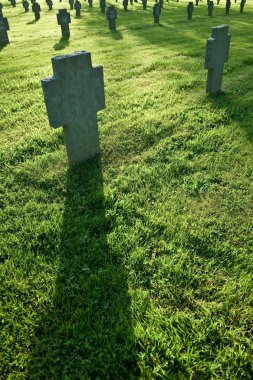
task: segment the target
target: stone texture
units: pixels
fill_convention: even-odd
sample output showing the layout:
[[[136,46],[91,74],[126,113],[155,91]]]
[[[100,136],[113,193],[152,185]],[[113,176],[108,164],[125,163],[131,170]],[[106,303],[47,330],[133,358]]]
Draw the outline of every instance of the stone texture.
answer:
[[[70,163],[80,163],[92,157],[100,152],[99,145],[99,139],[97,121],[97,112],[105,108],[104,84],[103,79],[103,67],[99,65],[92,66],[90,53],[86,51],[82,51],[67,55],[59,56],[52,58],[53,73],[53,77],[42,80],[42,86],[50,125],[54,128],[63,127],[68,159]]]
[[[205,68],[208,69],[208,74],[206,92],[209,93],[213,93],[220,92],[221,90],[222,79],[224,64],[228,61],[231,35],[227,33],[229,28],[227,25],[220,25],[212,28],[212,36],[207,40],[206,49]]]

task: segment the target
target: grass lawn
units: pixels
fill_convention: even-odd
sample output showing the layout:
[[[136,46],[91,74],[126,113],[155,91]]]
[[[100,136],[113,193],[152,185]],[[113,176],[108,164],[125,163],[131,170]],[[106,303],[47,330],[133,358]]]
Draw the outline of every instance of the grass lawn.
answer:
[[[53,11],[48,11],[45,1],[41,1],[41,19],[35,23],[33,12],[25,13],[20,0],[14,9],[7,0],[2,0],[4,14],[10,25],[9,38],[11,43],[0,50],[0,338],[0,379],[82,379],[86,380],[123,379],[217,379],[240,380],[253,378],[253,256],[253,70],[252,37],[253,4],[247,0],[244,14],[239,13],[239,1],[232,5],[229,16],[225,16],[225,0],[214,6],[213,18],[208,18],[205,0],[195,7],[192,22],[187,20],[186,1],[165,3],[159,25],[153,25],[152,9],[154,3],[149,0],[146,12],[138,2],[124,12],[121,2],[114,3],[118,10],[117,31],[111,32],[96,0],[91,10],[83,0],[80,20],[71,10],[70,41],[62,41],[60,28],[56,20],[56,11],[61,7],[69,7],[67,0],[55,1]],[[102,156],[82,165],[68,168],[62,129],[54,130],[49,127],[40,80],[52,75],[51,57],[85,49],[91,52],[93,63],[104,66],[106,109],[98,114]],[[204,68],[205,45],[212,26],[228,23],[232,35],[229,61],[224,70],[223,84],[224,94],[208,97],[205,92],[207,72]]]

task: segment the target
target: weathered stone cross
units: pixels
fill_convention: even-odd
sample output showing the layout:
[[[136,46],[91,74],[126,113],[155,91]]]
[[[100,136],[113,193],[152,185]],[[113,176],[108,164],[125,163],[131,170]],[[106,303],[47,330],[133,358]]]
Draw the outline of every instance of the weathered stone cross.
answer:
[[[206,49],[205,68],[208,69],[208,74],[206,92],[209,93],[215,93],[221,91],[222,78],[224,65],[228,60],[230,43],[231,36],[228,32],[228,25],[220,25],[212,28],[212,37],[207,40]]]
[[[105,108],[104,84],[103,79],[103,67],[99,65],[92,66],[90,52],[84,51],[80,51],[72,54],[59,56],[52,58],[53,73],[53,77],[42,80],[42,86],[50,125],[54,128],[63,126],[68,158],[70,163],[77,163],[85,161],[100,152],[97,119],[97,112]]]

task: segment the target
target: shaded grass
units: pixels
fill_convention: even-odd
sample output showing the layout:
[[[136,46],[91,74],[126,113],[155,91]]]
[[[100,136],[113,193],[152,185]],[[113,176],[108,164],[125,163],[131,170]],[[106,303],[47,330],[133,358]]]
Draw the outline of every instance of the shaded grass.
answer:
[[[1,166],[0,199],[1,247],[0,252],[1,302],[0,311],[1,333],[0,373],[2,378],[99,379],[141,378],[146,379],[252,379],[252,250],[253,246],[252,219],[253,198],[252,179],[252,81],[251,30],[252,6],[246,3],[244,15],[239,15],[239,4],[232,4],[231,16],[225,17],[224,3],[215,7],[213,18],[208,18],[204,1],[195,9],[192,23],[187,22],[186,2],[165,2],[161,18],[162,27],[153,26],[151,2],[146,13],[136,2],[126,13],[118,3],[117,31],[112,34],[96,2],[91,10],[84,2],[80,19],[75,19],[72,11],[71,36],[68,43],[61,42],[55,14],[57,8],[68,6],[66,2],[54,4],[54,12],[48,12],[43,2],[40,23],[29,24],[33,19],[32,11],[23,15],[20,1],[14,10],[6,0],[3,9],[10,22],[10,44],[0,51]],[[62,134],[49,128],[39,80],[52,74],[50,58],[58,53],[62,54],[85,49],[91,51],[93,62],[104,66],[107,109],[98,114],[102,157],[75,168],[68,168]],[[205,96],[206,73],[203,69],[206,39],[210,36],[211,26],[228,22],[232,36],[230,59],[224,70],[223,95]]]

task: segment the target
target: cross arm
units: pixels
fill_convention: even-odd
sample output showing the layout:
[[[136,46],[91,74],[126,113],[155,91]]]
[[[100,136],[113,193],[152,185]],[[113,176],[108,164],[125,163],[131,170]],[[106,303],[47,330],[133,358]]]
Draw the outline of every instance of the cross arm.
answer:
[[[94,88],[94,92],[95,100],[94,104],[98,105],[97,106],[97,111],[101,110],[105,108],[105,96],[104,89],[103,70],[103,66],[99,65],[93,65],[93,69],[94,81],[93,80]]]
[[[215,62],[215,58],[213,52],[213,48],[215,43],[215,39],[214,38],[210,38],[207,40],[206,47],[205,65],[205,69],[212,69],[214,66]]]
[[[64,125],[65,124],[64,119],[62,107],[62,102],[61,91],[59,87],[60,83],[60,80],[53,77],[51,78],[47,78],[41,81],[44,97],[45,102],[48,115],[49,123],[52,128],[57,128]]]

